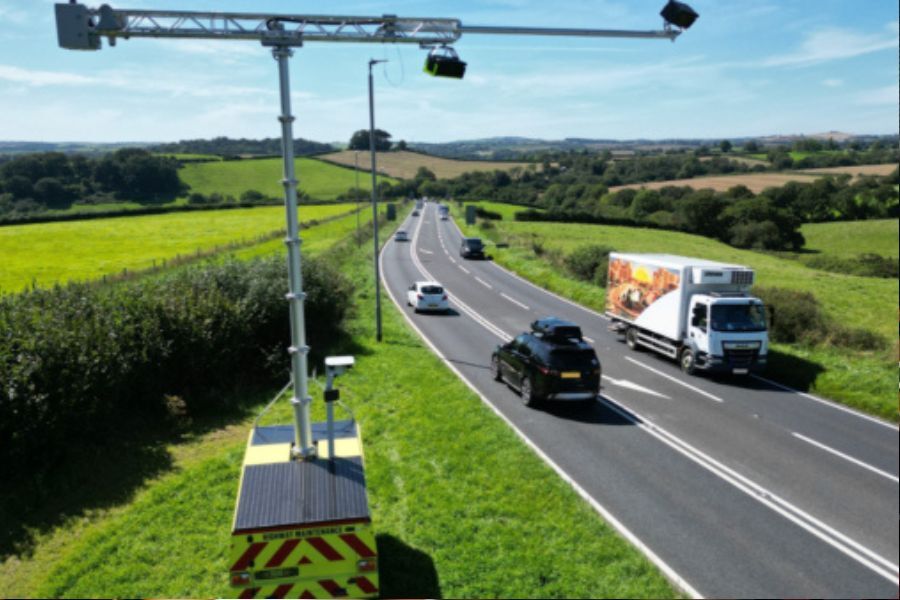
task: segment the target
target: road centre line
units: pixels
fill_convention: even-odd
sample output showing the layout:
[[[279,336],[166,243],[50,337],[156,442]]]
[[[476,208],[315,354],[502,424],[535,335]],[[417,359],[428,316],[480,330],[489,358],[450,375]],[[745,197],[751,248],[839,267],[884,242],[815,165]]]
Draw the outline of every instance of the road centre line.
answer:
[[[770,491],[733,470],[643,417],[635,411],[624,408],[624,404],[608,396],[598,396],[598,401],[605,404],[622,417],[630,421],[699,465],[807,531],[851,558],[892,582],[896,582],[900,570],[898,566],[858,543]]]
[[[583,336],[583,338],[589,342],[589,343],[594,344],[596,343],[595,340],[587,336]]]
[[[433,254],[433,252],[429,250],[424,249],[420,249],[419,251],[426,254]]]
[[[530,310],[530,308],[524,304],[506,294],[502,292],[499,294],[507,300],[517,305],[524,310]]]
[[[542,460],[566,483],[594,509],[598,514],[663,572],[667,579],[693,599],[702,600],[703,596],[644,543],[581,486],[505,415],[482,393],[474,385],[455,365],[448,360],[415,323],[398,301],[388,285],[383,264],[385,245],[379,255],[381,279],[390,298],[409,325],[414,329],[425,343],[446,366],[491,410]]]
[[[623,356],[626,360],[656,374],[672,381],[708,398],[720,403],[725,403],[722,399],[699,388],[678,379],[661,371],[647,365],[628,356]]]
[[[882,426],[896,430],[898,430],[898,426],[875,417],[860,412],[843,405],[809,394],[755,374],[750,375],[759,380],[787,391],[795,393],[806,398],[856,416]]]
[[[490,289],[493,289],[493,286],[479,277],[475,275],[475,280],[482,284],[484,286]]]
[[[876,468],[860,460],[850,456],[796,432],[792,432],[793,436],[821,449],[835,455],[859,466],[891,480],[896,483],[900,483],[900,479],[896,476]]]
[[[467,274],[471,273],[470,272],[469,270],[461,265],[458,265],[458,266],[461,270]]]

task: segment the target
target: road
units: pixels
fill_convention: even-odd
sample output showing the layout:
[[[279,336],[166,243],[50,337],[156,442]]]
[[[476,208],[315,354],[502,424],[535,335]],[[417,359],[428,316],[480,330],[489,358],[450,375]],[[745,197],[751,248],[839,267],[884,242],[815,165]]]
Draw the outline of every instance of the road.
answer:
[[[717,380],[683,375],[674,362],[647,352],[632,352],[609,330],[606,317],[533,286],[490,261],[470,261],[459,258],[460,232],[452,220],[440,221],[434,204],[428,203],[420,217],[408,217],[404,225],[412,238],[410,242],[387,241],[381,255],[384,287],[428,344],[527,444],[577,490],[604,517],[692,597],[898,597],[898,513],[898,432],[895,426],[759,378]],[[596,402],[546,404],[539,409],[525,408],[516,392],[492,379],[488,368],[492,349],[527,328],[534,319],[552,315],[576,322],[597,351],[603,367],[602,391]],[[449,291],[452,310],[449,315],[414,314],[405,301],[407,288],[414,280],[437,279]]]

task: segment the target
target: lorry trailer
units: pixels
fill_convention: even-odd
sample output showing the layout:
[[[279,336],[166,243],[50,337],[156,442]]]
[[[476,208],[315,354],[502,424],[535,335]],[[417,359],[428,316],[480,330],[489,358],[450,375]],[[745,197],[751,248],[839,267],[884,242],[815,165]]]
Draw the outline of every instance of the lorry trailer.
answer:
[[[628,348],[644,347],[678,360],[683,371],[691,375],[697,370],[743,374],[764,370],[767,361],[768,339],[765,309],[762,301],[748,294],[755,280],[755,272],[748,267],[668,254],[636,254],[610,253],[607,289],[606,314],[611,320],[610,328],[623,335]]]

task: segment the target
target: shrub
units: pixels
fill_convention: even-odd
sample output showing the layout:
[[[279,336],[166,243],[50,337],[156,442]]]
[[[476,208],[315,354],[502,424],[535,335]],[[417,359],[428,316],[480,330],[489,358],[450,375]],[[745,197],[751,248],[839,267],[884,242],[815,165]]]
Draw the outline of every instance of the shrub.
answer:
[[[766,305],[770,316],[769,323],[769,334],[772,341],[786,343],[795,343],[800,342],[815,343],[824,339],[827,325],[825,316],[818,301],[812,293],[774,287],[769,288],[755,287],[754,292]]]
[[[502,215],[499,213],[487,210],[477,205],[476,210],[476,216],[482,219],[489,220],[502,220]]]
[[[59,449],[79,441],[96,440],[117,426],[117,417],[125,412],[142,416],[148,424],[162,422],[171,411],[171,397],[178,396],[180,409],[194,415],[218,409],[222,390],[243,383],[266,381],[287,370],[288,322],[284,293],[287,283],[285,262],[279,257],[245,263],[234,261],[185,269],[162,277],[112,286],[73,285],[0,297],[0,469],[37,471],[54,461]],[[338,332],[349,306],[350,284],[339,272],[321,261],[311,260],[303,264],[308,343],[314,348],[325,346]]]
[[[585,245],[577,248],[564,259],[565,266],[575,277],[583,281],[593,281],[605,287],[609,253],[614,249],[599,245]]]
[[[852,258],[844,258],[831,255],[816,255],[803,260],[804,264],[815,269],[861,276],[885,278],[900,278],[900,260],[893,257],[885,257],[874,254],[862,254]]]

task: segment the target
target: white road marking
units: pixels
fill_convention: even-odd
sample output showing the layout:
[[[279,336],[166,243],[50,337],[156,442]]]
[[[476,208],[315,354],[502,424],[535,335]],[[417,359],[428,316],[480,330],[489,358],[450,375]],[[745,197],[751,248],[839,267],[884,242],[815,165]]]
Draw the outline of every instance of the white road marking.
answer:
[[[609,397],[600,396],[598,400],[608,406],[618,414],[641,428],[688,458],[828,544],[890,581],[896,583],[900,568],[896,565],[841,533],[765,488],[733,470],[630,409],[624,409],[624,404]]]
[[[479,277],[475,276],[475,280],[482,284],[484,286],[490,289],[493,289],[493,286]]]
[[[714,395],[703,390],[660,371],[628,356],[623,357],[630,362],[659,375],[710,399],[720,403],[724,402],[722,399]]]
[[[449,257],[449,260],[454,264],[456,264],[456,260],[451,257]]]
[[[859,466],[891,480],[896,483],[900,483],[900,479],[896,476],[876,468],[866,463],[823,444],[796,432],[792,432],[792,435],[810,444],[844,459]]]
[[[668,396],[660,393],[635,383],[625,380],[616,380],[603,374],[602,379],[606,380],[615,385],[649,394],[658,397],[666,399],[672,399]]]
[[[517,305],[524,310],[530,310],[530,308],[526,305],[513,298],[506,294],[502,292],[499,294],[507,300]]]
[[[766,378],[754,374],[753,377],[759,380],[777,387],[781,389],[795,393],[806,398],[856,416],[882,426],[897,430],[898,426],[880,419],[860,412],[828,400],[798,390]]]
[[[433,252],[429,250],[424,249],[420,249],[419,251],[426,254],[433,254]]]
[[[583,336],[583,338],[589,342],[589,343],[594,344],[595,342],[595,340],[587,336]]]
[[[458,266],[461,270],[467,274],[471,273],[470,272],[470,271],[461,265],[458,265]]]

